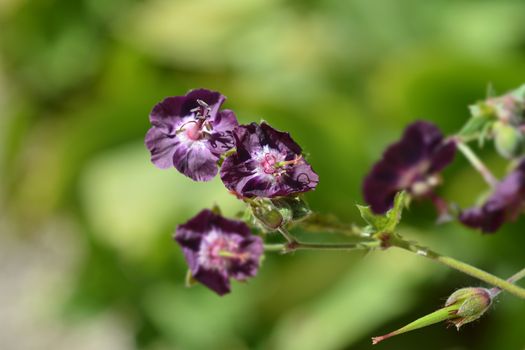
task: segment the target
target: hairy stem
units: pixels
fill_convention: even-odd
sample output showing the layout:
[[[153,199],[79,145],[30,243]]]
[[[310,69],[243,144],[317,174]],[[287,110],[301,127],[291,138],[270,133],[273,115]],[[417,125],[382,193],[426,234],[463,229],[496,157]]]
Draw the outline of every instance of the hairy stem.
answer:
[[[514,283],[525,277],[525,268],[523,268],[523,269],[519,271],[506,280],[508,281],[506,282],[513,283]],[[493,287],[495,288],[490,289],[491,296],[494,298],[502,292],[502,288],[497,287]]]
[[[469,146],[461,141],[457,140],[456,143],[457,147],[463,154],[467,158],[470,163],[481,175],[487,184],[492,187],[496,186],[498,184],[498,180],[486,166],[477,156],[472,150]]]
[[[285,228],[280,227],[279,229],[278,227],[278,232],[287,240],[289,245],[298,243],[296,238],[289,233]]]
[[[525,299],[525,289],[515,285],[513,283],[518,280],[525,277],[525,268],[507,280],[504,280],[483,270],[454,258],[442,255],[428,248],[404,239],[400,236],[395,234],[387,234],[378,240],[352,243],[318,243],[300,242],[289,232],[284,228],[279,228],[278,230],[288,242],[284,244],[274,244],[265,246],[265,250],[286,253],[301,250],[370,250],[392,246],[400,248],[432,260],[480,280],[499,289],[510,293],[520,298]],[[496,295],[500,292],[493,288]]]
[[[515,285],[508,281],[502,279],[478,268],[450,257],[444,256],[436,252],[412,242],[407,241],[397,236],[392,236],[389,242],[391,245],[417,254],[438,262],[444,265],[471,276],[488,284],[494,286],[510,293],[520,298],[525,299],[525,289]],[[519,278],[524,277],[520,275]]]

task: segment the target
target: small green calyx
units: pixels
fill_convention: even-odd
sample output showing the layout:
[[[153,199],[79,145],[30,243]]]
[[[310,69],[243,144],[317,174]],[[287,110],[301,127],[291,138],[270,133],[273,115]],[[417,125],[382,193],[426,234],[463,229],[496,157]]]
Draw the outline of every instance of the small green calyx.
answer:
[[[300,197],[279,197],[275,198],[269,199],[258,198],[249,202],[252,214],[256,221],[264,230],[274,231],[291,223],[301,221],[310,215],[311,211],[306,202]]]
[[[383,240],[388,236],[394,233],[397,226],[401,219],[403,208],[407,206],[409,199],[408,195],[404,192],[398,192],[395,197],[393,206],[385,215],[378,215],[373,213],[369,206],[365,206],[357,205],[357,207],[360,212],[362,218],[366,221],[368,225],[364,230],[372,237]]]

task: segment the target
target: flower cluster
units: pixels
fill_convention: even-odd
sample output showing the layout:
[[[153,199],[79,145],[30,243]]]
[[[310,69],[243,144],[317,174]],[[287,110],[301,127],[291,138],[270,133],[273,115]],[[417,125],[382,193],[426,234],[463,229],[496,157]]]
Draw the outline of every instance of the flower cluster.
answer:
[[[221,109],[226,99],[221,93],[203,89],[189,91],[185,96],[168,97],[154,107],[150,115],[151,126],[144,140],[154,164],[164,169],[173,167],[194,181],[209,181],[219,174],[225,188],[248,206],[242,221],[224,218],[215,211],[204,209],[188,222],[177,227],[174,239],[181,246],[192,278],[222,296],[231,291],[230,280],[244,281],[256,275],[265,249],[261,236],[253,233],[246,221],[258,232],[280,232],[287,243],[278,245],[277,251],[287,252],[299,249],[339,249],[340,245],[301,242],[286,229],[296,225],[348,232],[348,227],[330,219],[325,222],[312,214],[302,195],[316,188],[320,178],[306,159],[301,148],[288,133],[277,130],[265,122],[240,125],[233,110]],[[458,212],[458,220],[465,225],[486,232],[496,232],[505,222],[514,220],[525,208],[525,157],[516,162],[521,151],[508,127],[521,135],[525,108],[525,87],[500,97],[490,99],[472,108],[473,116],[456,136],[445,137],[435,124],[425,121],[416,121],[408,126],[399,140],[387,147],[379,161],[375,163],[363,181],[363,197],[370,207],[359,207],[361,215],[369,225],[359,230],[357,237],[361,240],[358,244],[350,243],[343,247],[372,249],[379,246],[385,249],[402,241],[396,230],[406,198],[431,200],[436,207],[440,221],[451,218],[449,211],[450,205],[435,192],[442,181],[442,172],[454,160],[457,150],[461,151],[492,187],[491,196],[481,205]],[[494,136],[498,152],[507,158],[511,158],[517,165],[503,180],[498,181],[465,143],[486,132]],[[462,324],[470,321],[468,313],[460,313],[453,315]]]
[[[305,159],[300,146],[287,133],[276,130],[265,122],[258,124],[239,125],[235,115],[231,110],[220,110],[225,98],[221,93],[203,89],[189,91],[185,96],[168,97],[154,107],[150,115],[151,127],[146,135],[145,144],[151,154],[151,160],[158,167],[164,169],[174,167],[183,174],[196,181],[208,181],[215,177],[220,170],[220,176],[226,188],[240,199],[251,202],[255,211],[254,217],[267,224],[267,216],[259,210],[265,200],[286,197],[293,197],[316,188],[319,178]],[[209,210],[204,210],[187,223],[178,227],[174,238],[182,247],[193,278],[220,295],[230,292],[230,279],[244,281],[256,274],[263,251],[262,238],[253,234],[244,222],[227,219]],[[276,207],[273,212],[281,219],[271,229],[277,229],[284,220]]]

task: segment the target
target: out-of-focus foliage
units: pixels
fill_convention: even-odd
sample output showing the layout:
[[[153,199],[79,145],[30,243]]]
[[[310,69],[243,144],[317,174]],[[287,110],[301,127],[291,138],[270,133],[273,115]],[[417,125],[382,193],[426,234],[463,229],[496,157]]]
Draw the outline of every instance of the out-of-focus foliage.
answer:
[[[467,106],[484,97],[489,82],[501,93],[525,82],[525,3],[520,1],[258,0],[114,0],[0,0],[0,303],[5,306],[0,319],[0,348],[5,349],[348,349],[368,348],[370,336],[384,333],[440,306],[440,300],[454,289],[479,283],[420,258],[396,251],[378,252],[365,257],[357,253],[299,252],[292,256],[268,255],[258,277],[246,285],[235,284],[233,294],[220,298],[200,286],[184,289],[185,267],[181,252],[170,240],[174,227],[203,208],[217,203],[231,217],[242,207],[217,181],[196,184],[172,170],[160,171],[151,164],[143,142],[151,107],[165,96],[183,94],[190,88],[203,87],[219,90],[229,97],[226,106],[236,111],[241,123],[264,119],[279,129],[289,130],[306,151],[321,180],[317,190],[307,196],[312,209],[358,222],[361,179],[386,145],[397,138],[405,124],[418,118],[431,119],[448,134],[458,131],[469,116]],[[428,204],[416,205],[404,214],[403,232],[446,253],[458,257],[505,277],[523,267],[523,219],[508,225],[495,236],[482,236],[453,223],[435,227],[433,210]],[[485,318],[459,332],[438,326],[388,341],[394,349],[523,349],[524,302],[505,294]],[[447,172],[442,194],[463,206],[472,205],[485,185],[460,156]],[[482,154],[489,165],[503,174],[502,162],[490,146]],[[303,239],[332,239],[326,235],[304,233]]]

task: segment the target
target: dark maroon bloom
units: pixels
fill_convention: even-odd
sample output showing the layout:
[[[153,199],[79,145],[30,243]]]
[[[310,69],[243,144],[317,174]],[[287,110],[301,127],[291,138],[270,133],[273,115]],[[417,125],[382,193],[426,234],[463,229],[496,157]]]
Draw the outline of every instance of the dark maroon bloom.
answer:
[[[292,139],[288,133],[277,131],[264,122],[259,125],[255,123],[240,126],[234,130],[235,143],[237,148],[237,152],[225,159],[221,169],[221,177],[224,184],[229,190],[242,197],[270,197],[285,196],[313,190],[317,186],[319,178],[302,156],[300,147]]]
[[[229,110],[218,111],[225,99],[220,93],[203,89],[189,91],[185,96],[168,97],[154,107],[150,115],[150,121],[152,126],[146,134],[145,143],[151,154],[151,160],[157,167],[165,169],[173,166],[183,174],[197,181],[209,181],[217,174],[218,170],[217,162],[221,154],[227,151],[233,147],[233,139],[231,131],[238,123],[233,112]]]
[[[263,252],[263,243],[261,238],[252,234],[246,224],[240,221],[227,219],[206,209],[184,224],[178,226],[174,238],[182,246],[184,254],[192,275],[195,279],[220,295],[223,295],[230,292],[230,278],[242,281],[246,280],[256,274],[260,264],[260,259]]]
[[[513,221],[522,213],[525,208],[525,160],[522,160],[516,169],[509,174],[497,185],[492,194],[482,206],[468,209],[464,211],[460,214],[460,221],[467,226],[478,229],[485,233],[492,233],[496,231],[507,221]]]
[[[363,185],[364,198],[374,212],[378,214],[384,213],[392,207],[395,195],[398,191],[405,190],[410,193],[413,198],[429,198],[433,200],[439,212],[443,215],[446,208],[442,200],[433,194],[433,188],[440,183],[439,173],[454,159],[456,148],[454,141],[445,141],[443,135],[434,124],[424,121],[416,121],[406,128],[401,140],[389,146],[383,155],[382,159],[374,165],[372,169],[365,179]]]

